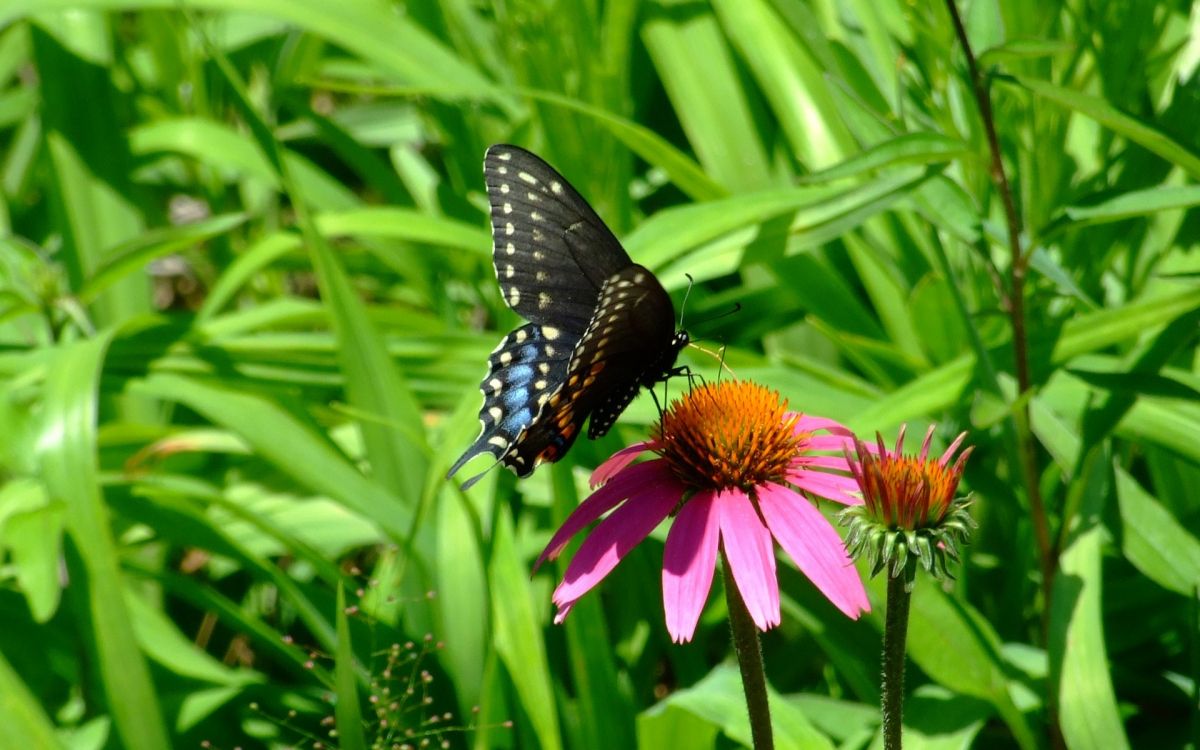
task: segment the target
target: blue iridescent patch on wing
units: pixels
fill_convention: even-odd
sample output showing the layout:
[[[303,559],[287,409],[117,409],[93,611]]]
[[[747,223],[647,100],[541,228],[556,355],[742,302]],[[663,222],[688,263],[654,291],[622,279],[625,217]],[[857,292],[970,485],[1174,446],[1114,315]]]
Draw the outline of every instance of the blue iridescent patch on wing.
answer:
[[[564,340],[562,333],[557,331],[553,340],[547,337],[540,325],[529,323],[508,334],[493,351],[488,360],[489,369],[480,386],[485,399],[480,415],[481,431],[477,439],[455,463],[449,473],[454,475],[468,460],[481,453],[489,453],[498,459],[506,454],[522,432],[527,429],[550,394],[563,381],[574,341]],[[475,482],[477,476],[464,483],[465,489]]]

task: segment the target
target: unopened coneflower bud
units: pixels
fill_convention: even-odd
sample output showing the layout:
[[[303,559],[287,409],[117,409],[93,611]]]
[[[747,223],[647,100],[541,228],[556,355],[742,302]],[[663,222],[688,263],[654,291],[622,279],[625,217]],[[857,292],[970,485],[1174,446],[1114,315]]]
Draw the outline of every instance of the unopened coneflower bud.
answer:
[[[863,495],[864,505],[849,507],[840,514],[842,522],[848,526],[847,546],[853,558],[866,555],[874,576],[886,567],[890,577],[904,576],[906,589],[911,590],[918,563],[936,578],[953,578],[948,562],[959,558],[958,545],[967,543],[975,523],[968,511],[970,496],[955,497],[964,466],[973,448],[967,447],[951,465],[951,459],[967,435],[961,433],[939,458],[929,458],[929,447],[935,427],[930,427],[917,457],[902,453],[905,429],[902,425],[894,450],[888,450],[877,433],[877,445],[869,448],[856,438],[854,454],[846,450],[847,461]]]

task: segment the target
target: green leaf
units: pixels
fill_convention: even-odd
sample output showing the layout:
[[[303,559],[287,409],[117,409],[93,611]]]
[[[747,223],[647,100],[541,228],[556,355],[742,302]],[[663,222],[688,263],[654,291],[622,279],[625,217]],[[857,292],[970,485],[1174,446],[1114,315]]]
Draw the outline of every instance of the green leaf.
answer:
[[[1077,476],[1072,477],[1067,505],[1078,507],[1079,524],[1072,532],[1059,557],[1059,570],[1054,580],[1053,603],[1050,612],[1049,654],[1059,676],[1057,687],[1061,729],[1068,747],[1104,747],[1116,750],[1129,747],[1111,680],[1112,671],[1106,653],[1101,599],[1104,587],[1101,563],[1101,551],[1107,534],[1098,519],[1103,508],[1111,462],[1103,442],[1090,447]]]
[[[561,747],[558,718],[555,709],[555,695],[549,679],[550,672],[541,629],[535,615],[528,572],[514,544],[512,522],[504,511],[497,515],[492,541],[492,554],[489,563],[489,576],[493,622],[493,644],[513,683],[521,708],[529,718],[541,749],[556,750]]]
[[[198,222],[177,227],[161,228],[148,231],[107,252],[104,260],[79,291],[80,300],[87,303],[92,301],[113,284],[131,274],[144,272],[145,265],[156,259],[231,231],[245,222],[247,217],[242,214],[231,214],[208,218]]]
[[[648,4],[642,30],[643,41],[687,137],[705,171],[723,186],[731,190],[761,189],[775,182],[766,151],[759,137],[747,97],[730,51],[711,12],[705,6],[697,6],[686,13],[680,13],[666,0]]]
[[[900,164],[930,164],[950,161],[967,153],[967,147],[963,142],[938,133],[925,132],[904,133],[892,139],[877,144],[835,165],[801,178],[800,184],[808,184],[830,181],[850,177],[855,177],[870,171]]]
[[[400,373],[388,356],[362,302],[330,245],[319,232],[308,208],[301,199],[281,147],[256,110],[236,72],[224,57],[218,56],[218,63],[260,148],[268,157],[285,190],[292,198],[298,224],[314,265],[323,300],[328,307],[339,343],[337,351],[350,404],[373,418],[358,421],[375,479],[410,505],[416,505],[425,482],[427,447],[424,442],[419,408]]]
[[[4,740],[11,748],[36,748],[48,750],[63,750],[65,746],[56,735],[54,724],[44,712],[39,702],[0,651],[0,723],[4,728]]]
[[[17,582],[25,596],[34,620],[45,624],[54,614],[59,606],[62,590],[60,570],[62,533],[64,525],[64,508],[59,504],[49,504],[44,483],[31,478],[12,479],[0,487],[0,549],[7,547],[16,571]]]
[[[634,153],[648,163],[661,169],[678,188],[694,200],[701,201],[725,197],[729,191],[715,181],[688,156],[680,151],[668,141],[650,129],[605,110],[552,92],[520,88],[521,93],[533,99],[557,105],[593,118]]]
[[[978,734],[990,717],[991,710],[987,703],[969,697],[958,695],[931,685],[922,685],[906,700],[904,708],[904,746],[910,750],[955,750],[972,747]]]
[[[1200,178],[1200,156],[1156,128],[1118,110],[1105,100],[1075,90],[1064,88],[1042,80],[1019,76],[1014,79],[1021,85],[1041,97],[1087,117],[1118,134],[1123,136],[1181,168],[1194,178]]]
[[[1162,504],[1123,469],[1115,468],[1115,486],[1121,523],[1120,541],[1122,553],[1147,578],[1162,586],[1185,596],[1192,596],[1200,583],[1200,542]],[[1032,424],[1036,435],[1064,471],[1072,471],[1078,458],[1081,442],[1077,434],[1065,425],[1062,417],[1047,405],[1044,399],[1036,398],[1032,401],[1033,417]]]
[[[491,234],[484,228],[410,209],[393,207],[365,207],[346,211],[323,213],[315,217],[315,225],[320,234],[328,239],[344,236],[377,237],[410,241],[466,251],[480,258],[490,259],[491,247]]]
[[[1149,329],[1166,323],[1200,306],[1200,288],[1184,290],[1176,294],[1078,316],[1067,322],[1055,344],[1051,359],[1053,364],[1061,364],[1079,355],[1137,337]],[[848,426],[859,432],[885,429],[922,415],[933,414],[953,407],[969,383],[976,361],[973,355],[964,355],[916,378],[880,399],[849,420]]]
[[[163,373],[130,382],[132,392],[186,405],[212,422],[242,437],[261,456],[310,489],[339,501],[347,508],[376,523],[382,531],[397,540],[405,538],[411,521],[411,511],[383,488],[365,477],[308,425],[296,419],[267,399],[223,385],[211,384],[187,377]]]
[[[480,73],[468,65],[411,19],[383,5],[372,3],[353,3],[340,8],[315,0],[202,0],[188,6],[197,9],[249,12],[281,19],[351,50],[407,83],[427,88],[448,99],[481,97],[515,110],[514,103]],[[78,0],[15,0],[6,4],[0,14],[0,28],[6,27],[18,18],[45,11],[78,9]],[[92,0],[86,5],[93,9],[125,12],[162,8],[177,8],[171,0]]]
[[[912,596],[908,634],[908,656],[929,676],[943,686],[959,694],[975,697],[989,702],[1007,725],[1018,745],[1028,749],[1038,747],[1033,732],[1025,717],[1013,702],[1009,691],[1006,667],[999,651],[1000,639],[984,618],[968,604],[943,593],[932,580],[920,580],[915,587]],[[877,579],[871,584],[882,600],[883,579]]]
[[[648,266],[658,267],[670,261],[680,261],[688,251],[738,231],[753,228],[776,217],[794,213],[790,226],[790,233],[817,244],[839,234],[883,207],[924,179],[924,172],[916,167],[893,171],[862,184],[830,186],[811,186],[741,194],[729,198],[665,210],[648,219],[626,238],[625,244],[630,253]],[[739,253],[748,242],[748,238],[729,248]],[[669,273],[663,281],[669,288],[675,280]]]
[[[1081,224],[1097,224],[1122,220],[1140,216],[1150,215],[1163,211],[1177,209],[1188,209],[1200,204],[1200,185],[1168,185],[1127,192],[1090,206],[1071,206],[1064,210],[1067,217]]]
[[[140,594],[127,589],[125,601],[133,618],[134,627],[138,640],[149,657],[176,675],[224,686],[241,687],[249,684],[265,682],[263,675],[248,669],[232,669],[204,651],[194,642],[182,634],[162,609],[145,601]]]
[[[366,750],[367,743],[363,727],[363,717],[359,700],[357,677],[357,664],[353,650],[346,608],[344,588],[340,583],[337,587],[336,608],[337,649],[335,656],[335,717],[339,747],[343,750]]]
[[[747,747],[751,746],[751,731],[739,671],[732,663],[724,663],[714,668],[699,682],[687,688],[675,691],[652,710],[648,716],[661,717],[667,709],[683,710],[718,728],[729,738]],[[812,724],[801,710],[769,689],[772,725],[776,747],[782,750],[832,750],[834,744]],[[661,730],[652,730],[653,723],[644,717],[639,722],[639,737],[644,741],[652,731],[661,735]]]
[[[1074,50],[1076,45],[1065,41],[1046,39],[1030,39],[1013,39],[1002,44],[990,47],[979,54],[978,64],[983,68],[1001,64],[1017,62],[1068,53]]]
[[[149,671],[136,641],[124,597],[124,579],[106,507],[101,496],[96,469],[96,439],[99,383],[105,356],[113,336],[112,329],[106,334],[61,347],[48,374],[45,389],[44,431],[39,442],[44,479],[50,496],[67,504],[67,528],[83,562],[94,646],[98,658],[97,673],[103,686],[109,710],[124,745],[131,750],[152,750],[171,746]]]
[[[827,75],[797,37],[792,34],[768,2],[761,0],[715,0],[713,6],[724,30],[752,72],[765,95],[796,157],[811,170],[821,169],[841,159],[855,145],[828,90]]]

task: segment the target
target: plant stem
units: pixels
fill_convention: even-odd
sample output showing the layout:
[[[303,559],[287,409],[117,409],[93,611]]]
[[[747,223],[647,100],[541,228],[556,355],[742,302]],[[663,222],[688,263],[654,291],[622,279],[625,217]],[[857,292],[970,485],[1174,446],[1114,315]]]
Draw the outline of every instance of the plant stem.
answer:
[[[884,746],[885,750],[899,750],[902,746],[902,729],[904,694],[906,638],[911,594],[906,588],[905,577],[902,571],[900,575],[888,577],[888,581],[882,663],[882,706]]]
[[[984,127],[990,154],[990,175],[1000,197],[1006,219],[1011,258],[1008,293],[1001,292],[1009,315],[1013,333],[1014,366],[1019,398],[1030,390],[1031,386],[1024,301],[1024,285],[1032,252],[1023,252],[1020,245],[1021,224],[1004,167],[985,79],[979,69],[954,0],[945,1],[967,62],[973,91]],[[1037,459],[1031,428],[1029,400],[1023,398],[1016,418],[1018,451],[1025,487],[1029,498],[1042,578],[1043,609],[1042,616],[1042,643],[1047,642],[1053,583],[1057,564],[1057,552],[1051,538],[1048,517],[1038,481]]]
[[[1006,219],[1011,259],[1009,289],[1000,292],[1009,316],[1013,334],[1014,371],[1017,379],[1019,408],[1014,416],[1018,458],[1029,502],[1042,581],[1041,641],[1048,645],[1054,581],[1058,562],[1058,545],[1051,537],[1048,515],[1040,490],[1036,450],[1031,425],[1029,398],[1022,398],[1031,388],[1024,302],[1024,284],[1034,245],[1030,243],[1029,252],[1021,251],[1021,224],[1004,167],[985,78],[980,71],[954,0],[945,1],[968,66],[973,91],[984,127],[990,154],[990,175],[1002,202]],[[1050,741],[1053,748],[1064,747],[1058,716],[1056,688],[1048,683],[1047,704]]]
[[[722,547],[721,551],[724,582],[732,637],[741,675],[755,750],[773,750],[774,745],[765,675],[757,629],[744,603],[733,578],[728,560]]]

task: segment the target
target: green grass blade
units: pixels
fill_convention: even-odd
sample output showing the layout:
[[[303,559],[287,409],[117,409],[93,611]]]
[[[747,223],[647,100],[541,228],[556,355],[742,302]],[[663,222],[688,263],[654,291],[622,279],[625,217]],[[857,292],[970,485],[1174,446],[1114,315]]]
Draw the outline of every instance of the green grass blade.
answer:
[[[497,515],[492,541],[493,545],[489,568],[489,576],[493,617],[493,642],[497,653],[507,669],[521,707],[532,725],[540,747],[546,750],[557,750],[562,747],[554,692],[541,629],[535,615],[528,572],[515,548],[512,524],[505,512]]]
[[[41,705],[0,651],[0,723],[4,728],[4,740],[11,748],[37,748],[47,750],[66,750],[55,733],[55,726],[43,710]]]
[[[711,12],[700,6],[688,8],[659,0],[648,7],[649,16],[642,26],[643,39],[683,128],[705,171],[723,186],[731,190],[759,189],[777,183],[731,53]]]
[[[1181,168],[1194,178],[1200,178],[1200,156],[1157,128],[1120,111],[1103,99],[1033,78],[1017,77],[1016,82],[1040,97],[1085,116],[1138,144]]]
[[[1068,502],[1080,508],[1079,522],[1060,555],[1060,568],[1055,580],[1054,599],[1050,614],[1050,635],[1048,647],[1054,674],[1060,675],[1057,688],[1062,732],[1068,747],[1102,747],[1122,750],[1128,746],[1111,679],[1111,668],[1106,654],[1101,599],[1104,587],[1101,572],[1102,548],[1109,533],[1098,523],[1111,473],[1107,451],[1102,443],[1091,447],[1081,467],[1081,476],[1073,477]]]
[[[346,608],[344,588],[340,583],[337,588],[336,609],[337,648],[335,658],[335,719],[338,737],[338,744],[341,750],[366,750],[367,744],[363,726],[363,717],[358,691],[357,664],[352,645],[350,630]]]
[[[378,524],[382,531],[395,539],[404,538],[412,518],[411,511],[383,488],[364,476],[308,425],[292,416],[268,399],[229,387],[182,376],[163,373],[152,375],[129,384],[132,392],[186,405],[212,422],[242,437],[262,457],[303,485],[340,502],[349,509]]]
[[[97,673],[105,691],[108,707],[123,743],[129,750],[158,750],[170,746],[156,692],[145,661],[135,639],[124,597],[124,577],[96,473],[96,440],[99,382],[106,352],[114,334],[110,333],[62,347],[46,379],[44,432],[40,442],[42,469],[49,494],[67,504],[67,528],[84,564],[91,617],[93,644],[98,658]]]
[[[329,306],[334,329],[339,341],[338,353],[350,405],[377,419],[359,421],[374,478],[408,504],[416,506],[425,482],[428,449],[423,440],[420,411],[403,378],[388,356],[362,302],[330,245],[318,231],[307,206],[300,199],[280,146],[272,133],[255,109],[237,73],[224,57],[218,57],[218,62],[260,149],[267,154],[287,193],[292,196],[298,224],[313,262],[324,303]]]
[[[856,146],[828,90],[827,71],[822,70],[797,37],[790,33],[786,25],[765,0],[717,0],[713,4],[721,24],[741,56],[747,63],[770,104],[796,158],[811,170],[823,169],[842,160]]]

